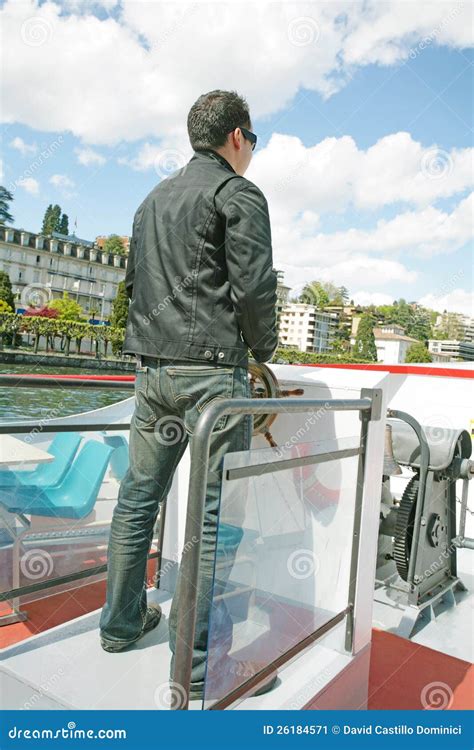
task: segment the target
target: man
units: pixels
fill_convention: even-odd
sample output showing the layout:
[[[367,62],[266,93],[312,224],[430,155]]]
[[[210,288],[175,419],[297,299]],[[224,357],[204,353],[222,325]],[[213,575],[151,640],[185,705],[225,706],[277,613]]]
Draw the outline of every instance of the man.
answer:
[[[137,354],[136,405],[130,428],[130,465],[121,485],[111,524],[108,558],[107,595],[100,622],[102,648],[108,651],[122,651],[159,623],[161,612],[159,605],[147,605],[146,588],[147,557],[159,508],[171,485],[173,475],[204,408],[216,398],[249,397],[248,349],[257,363],[271,360],[278,343],[276,324],[276,273],[272,267],[271,234],[267,203],[262,191],[243,176],[249,166],[256,141],[246,101],[234,92],[216,90],[199,97],[189,112],[187,126],[194,155],[187,164],[155,187],[135,213],[125,284],[130,302],[123,352]],[[251,447],[252,415],[224,415],[216,422],[211,439],[202,545],[190,698],[202,697],[206,659],[209,611],[213,595],[212,580],[223,455]],[[187,607],[180,597],[181,569],[170,613],[170,643],[173,675],[177,618]],[[222,613],[223,653],[230,648],[232,636],[229,616]]]

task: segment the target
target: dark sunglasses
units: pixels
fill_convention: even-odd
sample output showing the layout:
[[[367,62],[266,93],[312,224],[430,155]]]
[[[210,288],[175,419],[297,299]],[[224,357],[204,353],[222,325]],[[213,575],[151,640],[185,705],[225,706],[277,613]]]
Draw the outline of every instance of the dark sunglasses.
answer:
[[[240,129],[245,139],[250,141],[252,145],[252,149],[250,150],[254,151],[257,141],[257,135],[253,133],[253,132],[244,127],[240,126],[237,126],[241,128]]]

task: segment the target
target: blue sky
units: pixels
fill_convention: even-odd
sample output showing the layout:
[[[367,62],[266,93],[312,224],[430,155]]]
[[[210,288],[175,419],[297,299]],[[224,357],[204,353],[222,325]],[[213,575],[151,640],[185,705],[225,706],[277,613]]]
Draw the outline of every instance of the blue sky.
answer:
[[[274,262],[295,292],[312,277],[345,285],[357,302],[387,302],[402,296],[434,307],[471,314],[472,278],[472,42],[466,32],[468,4],[430,2],[411,15],[405,2],[288,4],[283,12],[255,5],[251,35],[243,49],[235,41],[243,17],[235,15],[236,5],[190,4],[146,3],[124,1],[43,3],[27,0],[19,5],[8,2],[1,5],[7,40],[1,183],[14,191],[14,225],[38,232],[46,205],[58,202],[81,238],[91,239],[100,234],[130,234],[134,211],[157,182],[192,156],[184,128],[187,111],[199,94],[216,87],[236,89],[248,99],[259,144],[247,177],[260,186],[267,197],[272,219]],[[208,36],[213,22],[220,34]]]

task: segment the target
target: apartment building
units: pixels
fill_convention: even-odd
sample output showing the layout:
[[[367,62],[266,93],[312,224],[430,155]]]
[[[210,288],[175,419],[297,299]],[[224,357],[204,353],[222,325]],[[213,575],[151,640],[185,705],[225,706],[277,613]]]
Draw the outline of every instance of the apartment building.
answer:
[[[313,305],[301,303],[290,303],[281,311],[279,331],[280,339],[282,346],[289,348],[295,347],[302,351],[318,353],[326,353],[330,351],[334,340],[338,322],[338,315],[334,312],[326,312],[318,309]]]
[[[290,287],[284,284],[284,272],[277,269],[277,326],[279,326],[282,310],[287,306],[290,289]]]
[[[465,341],[453,340],[428,340],[428,350],[435,355],[449,355],[451,361],[474,361],[474,342],[465,340]]]
[[[126,255],[112,255],[100,250],[96,243],[78,238],[74,235],[67,236],[54,232],[51,236],[47,236],[12,227],[0,226],[0,269],[8,274],[11,281],[17,311],[21,312],[31,306],[40,306],[51,300],[62,297],[64,292],[79,303],[87,315],[95,310],[95,319],[106,320],[112,313],[112,303],[116,296],[119,282],[124,279],[126,267]]]

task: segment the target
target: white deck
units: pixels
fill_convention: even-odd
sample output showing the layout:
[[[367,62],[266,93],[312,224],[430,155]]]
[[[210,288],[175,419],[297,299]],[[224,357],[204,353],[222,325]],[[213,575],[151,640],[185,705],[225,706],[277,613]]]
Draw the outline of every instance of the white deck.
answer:
[[[170,657],[167,621],[171,601],[169,593],[149,588],[148,602],[161,602],[164,616],[158,627],[144,636],[129,650],[113,654],[104,651],[100,646],[98,625],[100,609],[26,640],[2,652],[2,664],[0,672],[0,703],[3,709],[138,709],[169,710],[169,669]],[[300,709],[317,693],[325,688],[351,661],[351,656],[337,653],[322,643],[316,646],[280,673],[279,683],[271,694],[247,699],[239,705],[239,709],[282,708]],[[190,710],[201,710],[202,701],[191,701]],[[367,686],[362,679],[360,699],[362,704]]]

